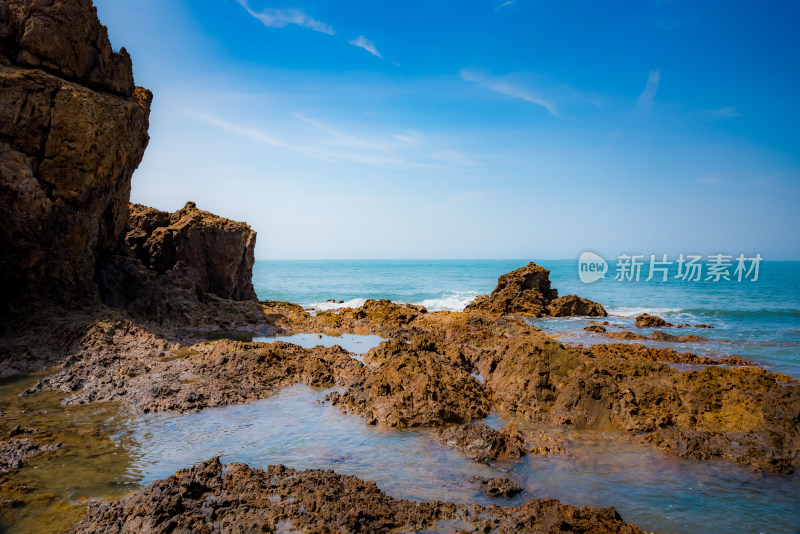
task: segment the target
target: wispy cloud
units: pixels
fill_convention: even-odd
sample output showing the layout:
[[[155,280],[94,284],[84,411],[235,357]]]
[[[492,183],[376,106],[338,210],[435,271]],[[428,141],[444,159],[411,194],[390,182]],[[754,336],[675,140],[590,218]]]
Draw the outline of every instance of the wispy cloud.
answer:
[[[383,57],[376,48],[374,43],[370,40],[361,35],[356,38],[347,42],[352,45],[363,49],[379,58],[383,59]]]
[[[649,111],[653,106],[656,94],[658,90],[660,81],[660,70],[658,69],[649,72],[648,79],[646,86],[642,93],[640,94],[637,105],[637,109],[641,111]]]
[[[714,110],[710,110],[707,114],[713,118],[732,118],[739,117],[739,113],[735,106],[726,107]]]
[[[520,99],[543,107],[555,117],[559,117],[559,113],[553,103],[529,90],[513,84],[501,77],[495,77],[481,73],[472,69],[462,69],[460,72],[461,78],[466,81],[475,83],[481,86],[491,90],[511,97]]]
[[[495,7],[495,11],[498,11],[503,8],[513,5],[517,3],[517,0],[507,0]]]
[[[392,137],[395,139],[403,142],[410,145],[415,146],[419,145],[423,141],[424,137],[421,133],[414,131],[406,131],[400,134],[396,134]]]
[[[281,28],[290,25],[296,25],[333,36],[335,33],[331,26],[321,21],[315,19],[305,14],[302,10],[294,9],[267,8],[259,12],[253,10],[249,6],[246,0],[235,0],[247,10],[249,14],[260,21],[266,26],[272,28]]]
[[[259,129],[242,125],[203,113],[187,110],[188,114],[224,132],[235,134],[298,156],[339,164],[344,163],[355,164],[388,169],[462,170],[475,164],[457,152],[445,150],[431,154],[424,153],[408,139],[416,139],[415,132],[406,132],[407,139],[400,139],[404,134],[389,137],[384,140],[366,138],[344,132],[330,125],[301,114],[294,114],[293,118],[306,127],[287,136],[301,141],[286,140],[287,135],[284,127],[280,136]],[[423,137],[418,133],[418,139]]]

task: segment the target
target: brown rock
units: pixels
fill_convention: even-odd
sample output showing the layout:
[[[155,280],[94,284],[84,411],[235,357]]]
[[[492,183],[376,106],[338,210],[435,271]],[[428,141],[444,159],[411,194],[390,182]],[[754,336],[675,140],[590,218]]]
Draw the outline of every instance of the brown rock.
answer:
[[[280,465],[270,466],[264,471],[233,463],[224,468],[216,458],[175,474],[123,499],[89,504],[88,517],[72,526],[73,534],[104,532],[149,532],[153,534],[177,532],[303,532],[326,533],[341,532],[386,534],[390,532],[415,532],[436,530],[439,520],[456,520],[462,533],[511,532],[543,534],[565,532],[639,534],[641,530],[624,522],[613,508],[572,507],[552,499],[534,500],[515,508],[470,506],[436,501],[420,502],[393,498],[380,491],[374,482],[366,482],[354,477],[321,470],[297,471]]]
[[[494,498],[511,498],[524,491],[524,488],[515,482],[507,478],[494,478],[488,479],[481,477],[471,477],[470,481],[478,483],[481,491]]]
[[[645,313],[636,317],[635,322],[635,326],[638,328],[650,328],[673,327],[674,325],[670,323],[659,317]]]
[[[596,325],[589,325],[583,328],[584,331],[595,333],[605,333],[607,329],[603,326],[594,324]]]
[[[548,307],[549,315],[554,317],[583,316],[604,317],[608,315],[602,305],[593,301],[573,295],[568,295],[556,299],[551,302]]]
[[[510,315],[539,317],[546,316],[562,316],[581,315],[606,316],[607,314],[601,305],[573,295],[558,298],[557,290],[550,288],[549,271],[531,262],[526,266],[500,276],[496,287],[490,296],[480,295],[466,307],[465,312],[493,315]]]
[[[128,53],[114,54],[89,0],[6,0],[0,8],[0,221],[0,247],[4,251],[0,263],[0,291],[4,296],[1,313],[26,309],[39,299],[69,304],[97,301],[93,277],[97,258],[113,248],[126,224],[131,175],[140,162],[149,138],[147,134],[151,92],[133,86]]]
[[[522,457],[525,453],[524,442],[524,437],[515,424],[511,424],[500,430],[495,430],[483,423],[473,423],[468,425],[454,426],[434,431],[434,437],[442,444],[455,448],[465,455],[483,463],[504,459],[514,459]]]
[[[467,371],[453,362],[461,361],[464,357],[456,350],[455,354],[429,337],[420,336],[412,339],[410,343],[399,340],[390,340],[373,349],[365,356],[364,361],[374,369],[363,379],[352,386],[342,395],[335,394],[329,398],[333,403],[365,417],[368,423],[397,427],[430,426],[465,422],[487,416],[490,408],[488,396],[482,385]]]

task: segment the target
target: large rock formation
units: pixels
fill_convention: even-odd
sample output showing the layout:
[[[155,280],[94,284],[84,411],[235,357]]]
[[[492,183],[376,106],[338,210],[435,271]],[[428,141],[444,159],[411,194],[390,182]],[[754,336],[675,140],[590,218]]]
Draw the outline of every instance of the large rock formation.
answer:
[[[131,175],[141,160],[149,139],[147,132],[151,92],[134,86],[130,58],[123,48],[118,54],[112,51],[105,27],[100,24],[90,0],[4,0],[0,5],[0,221],[0,294],[4,295],[1,313],[19,309],[38,299],[71,304],[97,299],[93,278],[97,256],[114,247],[127,222]]]
[[[270,466],[264,471],[239,464],[222,465],[217,457],[154,483],[141,491],[116,501],[90,503],[88,517],[72,526],[72,533],[127,532],[169,533],[176,532],[297,532],[330,533],[336,532],[381,534],[390,532],[535,533],[643,533],[637,526],[625,523],[614,508],[576,507],[563,504],[553,499],[535,499],[514,508],[472,506],[436,501],[413,501],[393,498],[380,491],[374,482],[367,482],[354,477],[321,470],[298,471],[280,465]]]
[[[500,276],[496,287],[492,294],[479,296],[465,308],[465,312],[475,312],[490,315],[509,315],[538,317],[549,316],[572,316],[576,315],[593,316],[607,316],[605,309],[598,303],[572,295],[559,298],[557,290],[550,287],[549,270],[531,262],[526,266]]]

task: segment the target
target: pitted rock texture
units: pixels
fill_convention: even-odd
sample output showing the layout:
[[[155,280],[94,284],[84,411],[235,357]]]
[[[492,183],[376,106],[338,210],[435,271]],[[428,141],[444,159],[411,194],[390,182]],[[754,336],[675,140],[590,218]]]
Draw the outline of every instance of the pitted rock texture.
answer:
[[[269,466],[265,471],[240,464],[221,465],[217,457],[154,483],[137,493],[119,500],[89,504],[88,517],[72,526],[72,534],[103,532],[113,534],[140,532],[159,533],[286,532],[313,533],[359,533],[382,534],[391,532],[534,533],[623,533],[636,534],[644,532],[633,525],[625,523],[614,508],[576,507],[562,504],[553,499],[536,499],[514,508],[471,506],[438,501],[420,502],[392,498],[384,493],[372,482],[323,470],[297,471],[281,465]]]
[[[531,262],[526,266],[500,276],[496,287],[490,295],[480,295],[466,307],[465,311],[490,315],[507,315],[541,317],[546,316],[572,316],[576,315],[597,316],[607,316],[605,309],[598,303],[572,295],[559,298],[557,290],[551,288],[548,270]]]

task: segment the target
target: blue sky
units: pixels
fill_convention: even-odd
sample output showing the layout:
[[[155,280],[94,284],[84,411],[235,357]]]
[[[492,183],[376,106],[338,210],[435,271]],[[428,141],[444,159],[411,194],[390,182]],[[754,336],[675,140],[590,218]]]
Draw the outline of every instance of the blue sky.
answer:
[[[590,2],[455,0],[388,2],[220,0],[94,0],[115,47],[125,46],[133,57],[136,83],[154,91],[150,146],[133,182],[132,200],[170,211],[193,199],[203,209],[249,223],[258,233],[257,258],[573,258],[588,248],[612,258],[620,253],[760,253],[767,259],[800,259],[800,70],[800,4],[795,2],[673,1]]]

